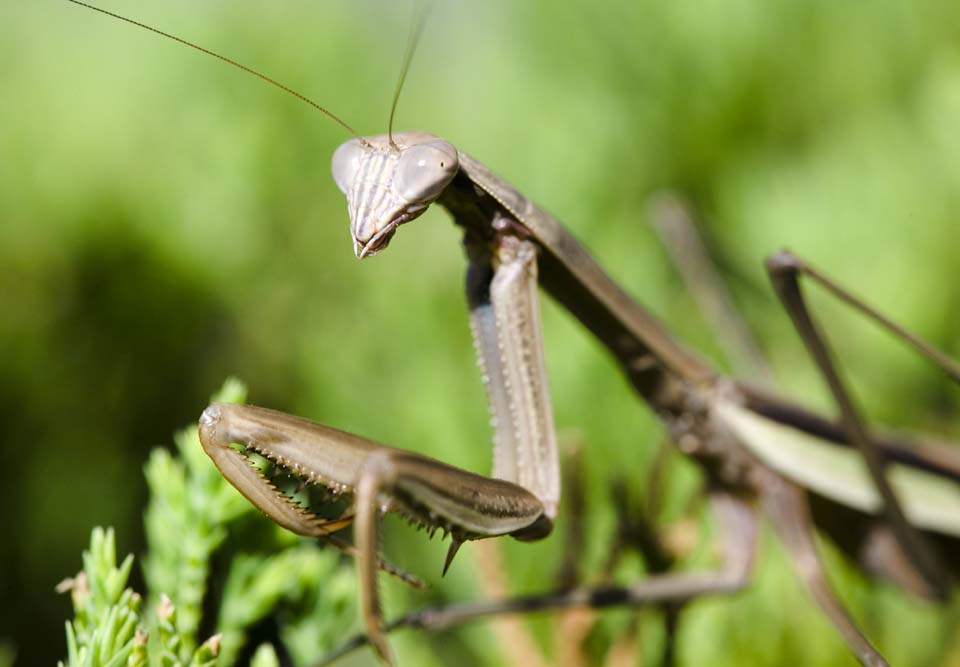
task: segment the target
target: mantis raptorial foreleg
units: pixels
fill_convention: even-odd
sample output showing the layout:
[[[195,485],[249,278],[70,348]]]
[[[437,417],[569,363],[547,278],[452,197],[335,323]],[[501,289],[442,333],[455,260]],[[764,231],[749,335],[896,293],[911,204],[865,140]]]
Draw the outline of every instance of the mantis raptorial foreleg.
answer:
[[[279,524],[298,534],[329,539],[329,534],[356,520],[356,551],[364,621],[372,644],[384,660],[392,662],[391,651],[381,631],[381,615],[376,590],[376,569],[385,567],[377,557],[379,513],[393,511],[415,524],[450,533],[453,541],[446,562],[447,567],[462,541],[509,534],[519,539],[538,539],[550,532],[551,524],[538,497],[516,484],[471,473],[414,453],[391,448],[358,436],[278,412],[253,406],[214,404],[207,408],[200,420],[200,442],[226,478],[249,500]],[[351,502],[352,508],[333,521],[320,521],[306,508],[299,506],[266,480],[249,461],[249,453],[258,453],[305,480]]]
[[[467,287],[473,333],[491,409],[495,435],[493,479],[485,497],[452,499],[462,505],[455,511],[461,524],[471,514],[477,530],[490,530],[485,518],[505,511],[498,505],[499,479],[515,483],[537,498],[545,521],[555,518],[559,499],[559,462],[545,367],[537,296],[536,245],[509,236],[488,256],[477,253],[468,270]],[[434,511],[465,490],[457,489],[445,498],[435,486],[439,472],[426,469],[418,456],[378,450],[365,460],[356,483],[358,568],[361,578],[363,614],[372,645],[385,660],[392,662],[388,645],[381,631],[381,614],[376,593],[377,516],[382,492],[407,498]],[[455,533],[444,566],[445,573],[465,537]],[[457,481],[451,475],[444,483],[451,484]],[[514,498],[504,498],[507,503],[517,502]]]
[[[472,331],[490,407],[495,435],[493,477],[512,481],[532,491],[544,504],[546,516],[556,517],[560,491],[560,474],[555,430],[547,380],[538,302],[537,253],[535,244],[506,236],[490,257],[467,244],[471,257],[467,280],[467,294]]]

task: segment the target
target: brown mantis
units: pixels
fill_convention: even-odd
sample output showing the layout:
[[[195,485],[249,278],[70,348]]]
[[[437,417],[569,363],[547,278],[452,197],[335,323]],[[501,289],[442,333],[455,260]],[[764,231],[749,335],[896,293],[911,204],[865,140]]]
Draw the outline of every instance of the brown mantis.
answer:
[[[539,329],[536,287],[541,284],[608,348],[632,384],[664,420],[678,446],[704,464],[717,517],[726,530],[726,568],[716,575],[671,575],[622,588],[584,589],[439,612],[421,625],[435,625],[500,611],[580,605],[640,604],[733,590],[747,581],[756,527],[752,499],[758,499],[798,562],[799,573],[855,653],[866,664],[884,664],[827,587],[811,539],[809,510],[803,487],[817,495],[816,518],[834,537],[845,530],[820,512],[822,503],[847,506],[860,514],[862,532],[844,537],[854,555],[867,547],[874,559],[870,566],[913,591],[932,597],[944,596],[948,583],[937,554],[919,530],[957,537],[957,464],[949,451],[915,449],[900,441],[877,439],[866,432],[801,301],[795,278],[804,272],[850,300],[848,295],[791,255],[777,255],[770,264],[772,277],[842,408],[843,420],[836,424],[720,376],[668,336],[661,326],[618,287],[562,226],[479,163],[442,140],[418,132],[351,140],[334,157],[335,179],[348,198],[355,252],[363,258],[385,249],[397,229],[436,202],[447,208],[463,231],[470,265],[467,284],[473,330],[486,379],[496,430],[494,479],[478,476],[426,458],[261,408],[211,405],[200,422],[205,447],[226,477],[270,517],[298,533],[323,536],[354,519],[367,635],[382,656],[390,659],[375,592],[378,514],[385,509],[454,534],[447,566],[464,540],[501,535],[534,540],[548,534],[559,500],[558,465]],[[322,522],[293,506],[253,472],[233,443],[252,449],[312,481],[353,498],[353,510],[339,520]],[[811,453],[842,458],[853,470],[834,465],[812,467],[796,460]],[[857,446],[868,465],[865,471],[840,448],[844,442]],[[953,361],[938,359],[955,378],[960,375]]]

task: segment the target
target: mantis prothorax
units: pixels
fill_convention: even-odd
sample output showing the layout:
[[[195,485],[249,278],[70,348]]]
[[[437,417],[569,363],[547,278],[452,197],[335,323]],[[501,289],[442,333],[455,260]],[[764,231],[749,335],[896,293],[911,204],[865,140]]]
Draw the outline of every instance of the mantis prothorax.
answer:
[[[416,131],[350,139],[333,156],[333,178],[347,198],[354,252],[362,259],[384,251],[398,229],[438,202],[463,230],[468,265],[466,287],[471,325],[492,413],[495,435],[493,474],[486,477],[289,415],[253,406],[213,404],[200,417],[200,435],[204,448],[227,479],[273,520],[296,533],[323,538],[353,521],[365,635],[384,661],[393,662],[377,597],[379,515],[394,511],[419,524],[452,534],[445,570],[464,541],[506,535],[523,540],[538,540],[550,533],[560,499],[558,457],[541,340],[537,287],[543,287],[607,348],[632,385],[664,422],[674,442],[704,467],[724,543],[725,566],[715,573],[662,575],[627,586],[583,588],[422,612],[392,624],[436,627],[494,613],[584,605],[601,606],[687,600],[700,595],[736,590],[748,581],[756,541],[757,505],[762,507],[793,557],[798,574],[859,660],[868,666],[887,663],[860,631],[828,585],[813,540],[814,522],[871,571],[927,598],[945,598],[951,581],[935,545],[955,548],[960,532],[960,463],[952,450],[876,436],[867,430],[802,299],[797,279],[805,274],[886,327],[960,379],[959,365],[897,327],[791,253],[779,252],[767,263],[771,279],[840,407],[841,420],[834,422],[722,376],[672,338],[661,324],[612,280],[581,244],[558,222],[477,161],[436,136]],[[323,520],[290,501],[248,464],[253,451],[304,479],[350,499],[350,507],[339,519]],[[838,522],[838,512],[856,524]]]

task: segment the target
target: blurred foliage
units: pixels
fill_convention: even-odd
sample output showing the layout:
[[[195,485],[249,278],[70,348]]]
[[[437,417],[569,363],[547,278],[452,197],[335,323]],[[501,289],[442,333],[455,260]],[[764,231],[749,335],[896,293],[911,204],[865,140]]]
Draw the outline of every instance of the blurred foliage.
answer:
[[[115,525],[122,554],[146,549],[140,514],[148,498],[139,468],[174,425],[195,421],[213,388],[233,372],[252,382],[254,402],[313,418],[481,472],[489,470],[489,427],[466,324],[458,233],[439,210],[404,229],[384,255],[359,265],[352,256],[344,204],[329,176],[329,157],[345,133],[304,106],[213,60],[65,2],[12,4],[0,29],[0,237],[0,439],[6,461],[0,480],[7,520],[0,544],[0,646],[26,664],[51,664],[67,650],[51,641],[67,611],[51,589],[74,565],[93,525]],[[762,257],[787,245],[956,357],[960,351],[960,283],[956,279],[960,191],[960,5],[951,0],[702,0],[461,2],[436,4],[398,109],[398,126],[431,130],[476,156],[567,223],[613,274],[689,343],[723,366],[722,354],[647,225],[647,203],[664,188],[677,192],[699,212],[708,244],[788,394],[825,410],[830,404],[762,276]],[[329,106],[362,132],[382,132],[412,7],[378,0],[244,4],[110,0],[109,8],[178,34],[258,68]],[[608,550],[616,515],[608,497],[611,479],[645,480],[662,432],[586,333],[551,303],[544,303],[546,346],[558,427],[582,434],[588,517],[584,574],[595,572]],[[738,597],[699,602],[684,613],[678,646],[681,664],[850,664],[852,660],[794,580],[778,546],[767,538],[753,588]],[[868,412],[879,421],[958,436],[957,390],[910,353],[827,299],[814,299]],[[897,665],[960,664],[954,610],[943,612],[866,581],[838,557],[831,557],[833,578],[866,631]],[[435,578],[431,601],[480,597],[469,544],[441,585],[438,574],[445,549],[389,522],[384,548],[398,565]],[[435,636],[402,634],[396,648],[412,664],[499,664],[505,659],[484,623]],[[517,591],[549,587],[562,559],[564,520],[557,534],[538,545],[503,543],[510,586]],[[684,566],[710,565],[710,524],[689,507],[698,472],[678,459],[666,473],[662,525],[690,522],[707,530]],[[662,633],[657,612],[640,614],[639,645],[647,664],[657,663]],[[610,646],[633,616],[610,612],[590,645]],[[214,557],[232,538],[213,524],[189,527]],[[386,583],[387,610],[394,614],[428,600]],[[147,552],[145,577],[152,591],[167,553],[158,543]],[[528,623],[539,646],[549,651],[552,621],[547,616]],[[153,504],[146,522],[181,526]],[[634,561],[616,574],[625,581],[643,568]],[[153,456],[152,472],[180,464]],[[237,587],[256,581],[252,567]],[[197,623],[182,607],[178,622]]]

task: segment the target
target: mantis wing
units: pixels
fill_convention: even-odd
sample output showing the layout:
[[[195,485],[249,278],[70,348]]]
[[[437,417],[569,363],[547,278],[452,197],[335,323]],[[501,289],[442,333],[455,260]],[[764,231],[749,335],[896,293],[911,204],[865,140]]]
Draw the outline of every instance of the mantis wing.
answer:
[[[845,447],[761,416],[731,401],[720,400],[713,405],[712,413],[753,455],[785,477],[820,495],[868,514],[880,514],[881,499],[872,482],[863,459],[855,449]],[[906,515],[913,524],[924,529],[960,538],[960,485],[948,477],[900,463],[890,463],[887,468],[890,481],[902,504]]]

